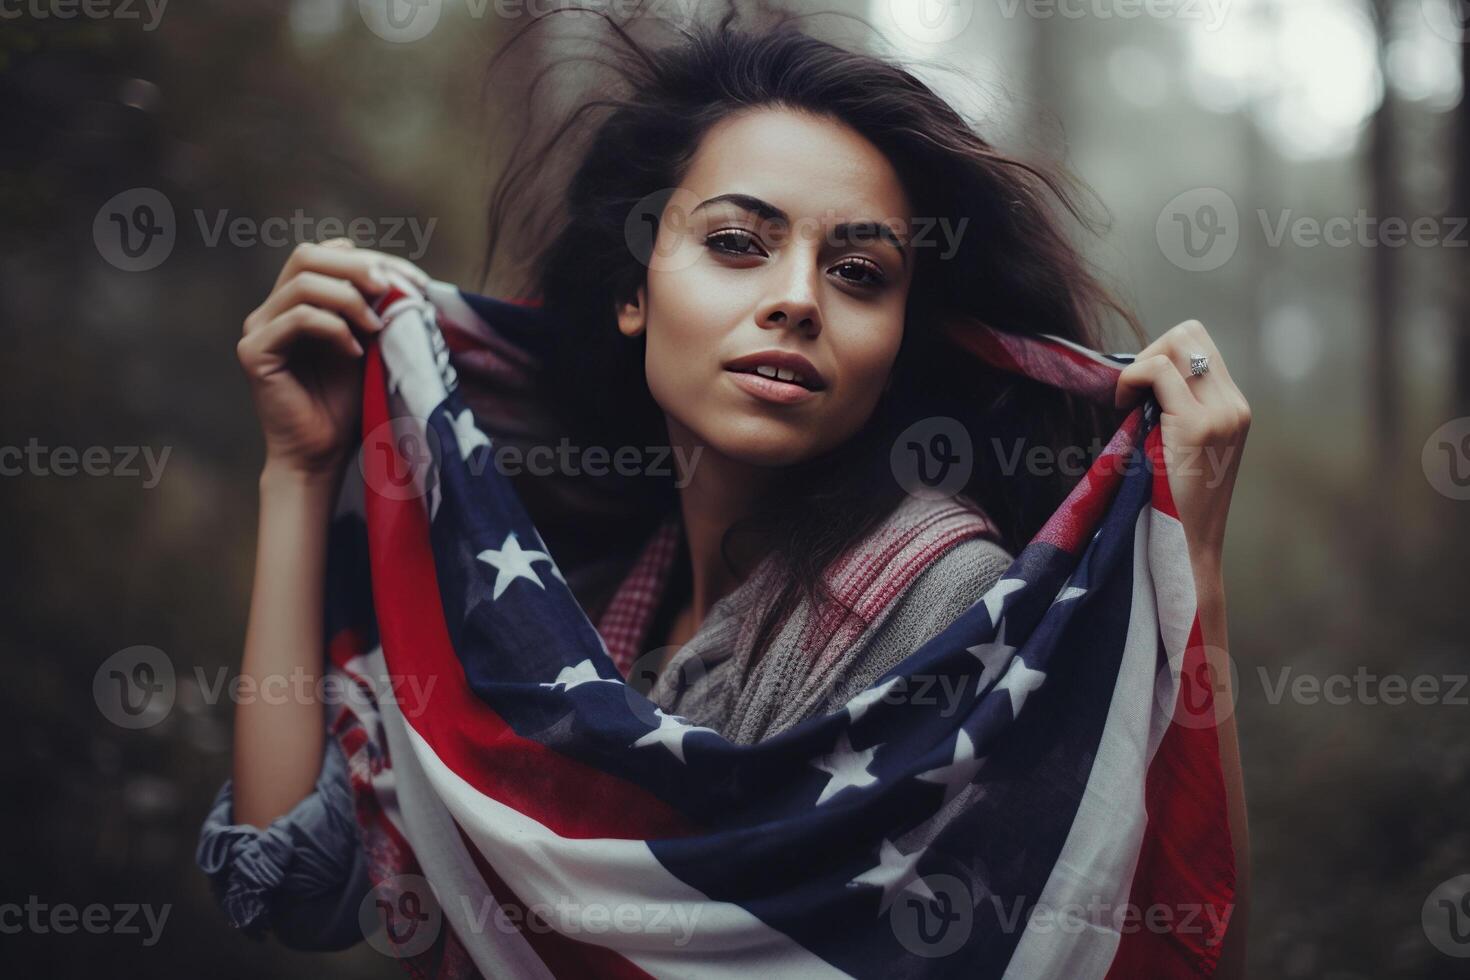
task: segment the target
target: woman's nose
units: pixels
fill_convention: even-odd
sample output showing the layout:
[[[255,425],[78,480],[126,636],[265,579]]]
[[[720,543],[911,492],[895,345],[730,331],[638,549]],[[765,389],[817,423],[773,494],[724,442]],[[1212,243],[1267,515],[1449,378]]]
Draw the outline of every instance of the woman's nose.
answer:
[[[822,327],[820,308],[816,296],[816,288],[812,280],[814,273],[809,270],[794,270],[761,306],[757,316],[757,323],[764,328],[785,328],[794,326],[798,329],[813,336],[819,333]]]

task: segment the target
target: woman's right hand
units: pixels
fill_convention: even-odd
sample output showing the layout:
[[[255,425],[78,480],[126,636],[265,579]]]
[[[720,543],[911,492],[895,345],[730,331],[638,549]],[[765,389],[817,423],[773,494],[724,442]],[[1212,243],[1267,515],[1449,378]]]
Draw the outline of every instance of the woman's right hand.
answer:
[[[249,381],[266,445],[266,467],[306,476],[330,476],[338,473],[349,454],[359,424],[363,348],[358,338],[378,332],[383,326],[368,302],[388,288],[383,272],[398,271],[425,288],[430,277],[405,259],[372,250],[357,249],[349,239],[341,238],[321,243],[302,243],[293,250],[266,300],[246,317],[236,352]]]

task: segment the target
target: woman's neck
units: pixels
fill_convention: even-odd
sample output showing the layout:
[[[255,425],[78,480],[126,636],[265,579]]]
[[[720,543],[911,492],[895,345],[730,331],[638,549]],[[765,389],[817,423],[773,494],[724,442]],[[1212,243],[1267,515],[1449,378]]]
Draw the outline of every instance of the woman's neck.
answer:
[[[714,604],[741,584],[742,577],[729,568],[720,550],[724,535],[735,522],[753,513],[763,497],[779,476],[779,470],[745,463],[722,455],[702,444],[680,425],[670,419],[669,427],[675,458],[689,461],[688,470],[679,474],[681,515],[690,559],[691,602],[684,621],[696,631]],[[759,555],[741,554],[740,558],[747,563]]]

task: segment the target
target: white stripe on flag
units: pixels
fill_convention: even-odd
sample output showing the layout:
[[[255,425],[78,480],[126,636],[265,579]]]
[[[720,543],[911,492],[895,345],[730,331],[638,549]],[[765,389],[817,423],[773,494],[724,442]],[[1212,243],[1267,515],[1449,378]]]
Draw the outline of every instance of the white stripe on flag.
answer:
[[[1175,690],[1194,607],[1193,582],[1181,523],[1148,506],[1135,523],[1133,594],[1122,661],[1095,760],[1073,825],[1004,975],[1007,980],[1059,976],[1082,980],[1105,977],[1122,938],[1115,925],[1129,899],[1133,877],[1147,821],[1144,790],[1147,769],[1172,719],[1173,692],[1167,696],[1167,708],[1155,694],[1159,635],[1163,635]],[[1100,913],[1096,921],[1088,918],[1094,910]]]
[[[404,837],[408,840],[446,921],[450,923],[483,976],[555,980],[552,974],[518,930],[488,928],[499,905],[478,871],[444,803],[437,797],[416,757],[415,738],[391,694],[378,703],[397,785],[397,801]],[[375,678],[388,675],[381,646],[377,646],[364,660]]]
[[[740,980],[761,974],[810,978],[849,976],[736,904],[713,901],[666,869],[643,841],[605,838],[579,839],[561,837],[537,821],[476,790],[440,760],[422,736],[407,726],[418,760],[438,796],[499,875],[524,903],[552,913],[549,923],[577,940],[610,948],[654,977],[689,977]],[[470,949],[488,938],[460,932],[460,937]],[[412,843],[423,862],[417,838]]]

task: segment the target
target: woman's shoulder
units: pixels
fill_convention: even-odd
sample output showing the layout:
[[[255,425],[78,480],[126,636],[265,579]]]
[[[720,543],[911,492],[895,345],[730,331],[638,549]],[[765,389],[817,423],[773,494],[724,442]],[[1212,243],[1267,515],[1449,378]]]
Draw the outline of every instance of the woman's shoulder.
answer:
[[[1015,558],[999,540],[993,524],[979,507],[961,498],[938,501],[916,500],[902,504],[892,520],[896,526],[909,526],[917,519],[927,518],[940,525],[963,527],[964,532],[942,541],[941,546],[906,583],[881,616],[876,617],[861,648],[854,651],[820,710],[835,710],[950,625],[984,596],[1012,564]]]
[[[871,627],[890,617],[898,601],[916,591],[929,595],[941,590],[962,593],[975,585],[974,580],[1010,563],[1001,539],[1001,532],[978,504],[962,495],[938,499],[906,495],[879,525],[827,569],[825,581],[828,592],[840,606]]]
[[[931,539],[930,555],[905,589],[889,622],[940,630],[984,595],[1014,561],[1014,557],[1001,541],[1001,531],[980,505],[963,495],[939,500],[912,499],[899,507],[893,521],[898,525],[922,525]]]

